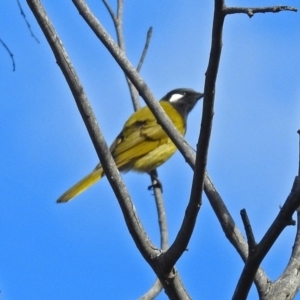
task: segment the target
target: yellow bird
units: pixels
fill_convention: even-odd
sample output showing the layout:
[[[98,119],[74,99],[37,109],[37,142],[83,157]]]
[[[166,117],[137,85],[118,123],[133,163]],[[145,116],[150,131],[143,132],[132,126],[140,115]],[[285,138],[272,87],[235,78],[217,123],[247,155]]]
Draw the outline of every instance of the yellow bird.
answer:
[[[126,122],[122,130],[110,147],[110,151],[119,170],[124,171],[150,172],[168,160],[173,155],[177,148],[159,124],[149,108],[145,106],[132,114]],[[198,100],[202,98],[203,94],[187,88],[180,88],[171,91],[162,98],[159,103],[181,134],[184,135],[186,131],[186,124],[187,116],[194,107]],[[77,183],[58,198],[57,203],[62,203],[67,202],[77,196],[103,177],[105,175],[100,162],[93,171]]]

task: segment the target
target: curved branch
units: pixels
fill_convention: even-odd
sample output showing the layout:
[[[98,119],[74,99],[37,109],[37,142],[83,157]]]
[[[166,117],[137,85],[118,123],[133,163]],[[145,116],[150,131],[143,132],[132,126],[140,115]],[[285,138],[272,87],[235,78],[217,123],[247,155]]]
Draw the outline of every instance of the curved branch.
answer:
[[[9,48],[4,42],[4,40],[3,42],[1,38],[0,38],[0,42],[4,48],[5,48],[9,55],[12,61],[13,71],[14,72],[16,68],[15,67],[15,62],[13,53],[11,52]]]

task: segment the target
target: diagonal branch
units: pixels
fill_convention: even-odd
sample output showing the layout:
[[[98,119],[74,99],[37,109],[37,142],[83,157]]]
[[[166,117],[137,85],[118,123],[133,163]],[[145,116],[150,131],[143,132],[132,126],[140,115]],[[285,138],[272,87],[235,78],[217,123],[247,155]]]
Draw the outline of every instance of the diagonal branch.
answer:
[[[140,72],[142,66],[148,50],[150,43],[150,42],[152,35],[153,29],[154,28],[150,27],[147,33],[146,41],[144,47],[143,51],[141,56],[137,67],[137,71]]]
[[[152,257],[157,255],[158,251],[151,242],[144,230],[141,223],[138,218],[136,211],[125,186],[121,178],[104,138],[83,88],[65,50],[40,1],[41,0],[26,0],[36,18],[54,54],[58,64],[62,71],[67,81],[88,131],[107,177],[116,195],[123,213],[126,223],[133,238],[139,250],[140,250],[146,261],[151,261]]]
[[[249,251],[247,243],[242,234],[236,225],[233,219],[224,202],[219,194],[210,178],[207,172],[204,183],[204,190],[207,197],[218,219],[227,238],[237,251],[241,257],[244,262],[247,260]],[[260,267],[255,276],[254,281],[259,294],[261,300],[267,292],[269,288],[270,279],[266,275],[264,271]]]
[[[28,20],[20,3],[19,0],[17,0],[17,3],[20,10],[20,12],[24,20],[31,35],[35,40],[37,43],[41,43],[40,42],[33,32],[31,28],[31,26]]]

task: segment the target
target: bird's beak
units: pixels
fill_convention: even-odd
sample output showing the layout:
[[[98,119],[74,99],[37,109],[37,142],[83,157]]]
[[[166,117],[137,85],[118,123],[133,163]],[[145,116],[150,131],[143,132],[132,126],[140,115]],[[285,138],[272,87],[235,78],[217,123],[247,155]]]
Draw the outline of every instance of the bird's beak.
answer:
[[[196,92],[195,97],[197,100],[197,101],[204,97],[204,93],[197,93]]]

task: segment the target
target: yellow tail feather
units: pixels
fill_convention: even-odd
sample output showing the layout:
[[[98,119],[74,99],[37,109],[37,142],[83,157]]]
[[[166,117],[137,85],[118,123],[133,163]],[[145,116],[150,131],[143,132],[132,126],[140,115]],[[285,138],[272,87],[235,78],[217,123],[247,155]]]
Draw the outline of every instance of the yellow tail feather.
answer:
[[[94,170],[89,174],[73,186],[68,190],[61,196],[60,196],[56,202],[59,203],[63,203],[67,202],[80,194],[91,186],[104,176],[102,167]]]

